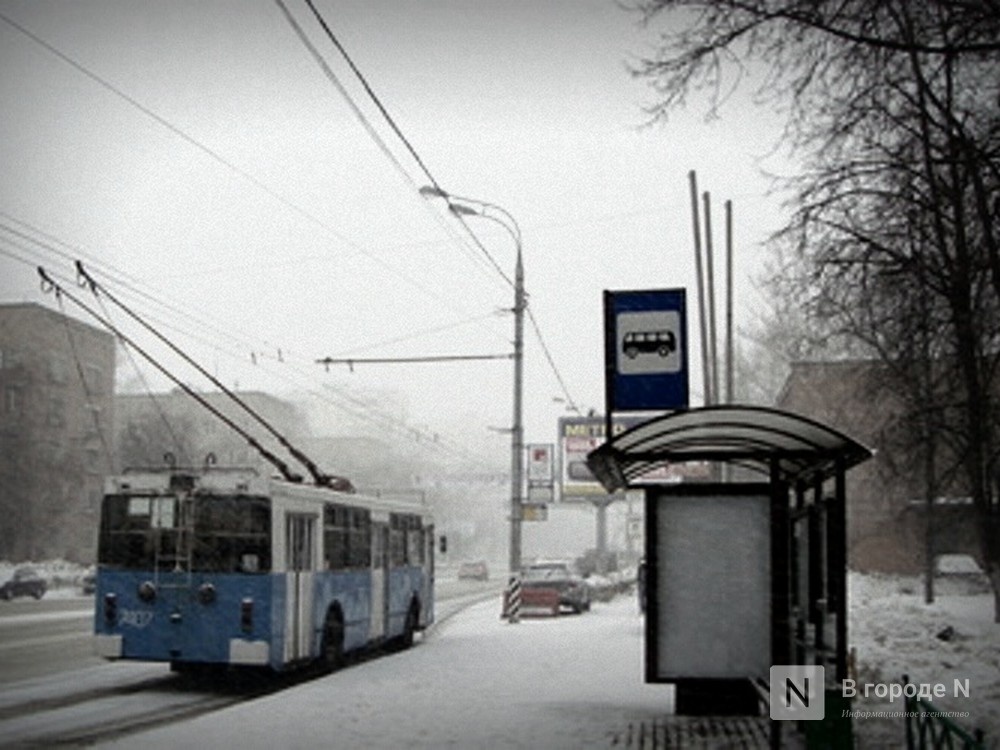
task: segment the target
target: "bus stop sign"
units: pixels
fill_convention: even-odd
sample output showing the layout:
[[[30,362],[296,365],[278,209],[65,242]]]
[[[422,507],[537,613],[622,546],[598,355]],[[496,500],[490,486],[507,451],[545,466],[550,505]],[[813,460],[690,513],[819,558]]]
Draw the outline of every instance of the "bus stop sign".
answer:
[[[687,410],[689,403],[685,289],[665,289],[661,290],[604,291],[606,393],[608,414],[618,411],[646,411]]]

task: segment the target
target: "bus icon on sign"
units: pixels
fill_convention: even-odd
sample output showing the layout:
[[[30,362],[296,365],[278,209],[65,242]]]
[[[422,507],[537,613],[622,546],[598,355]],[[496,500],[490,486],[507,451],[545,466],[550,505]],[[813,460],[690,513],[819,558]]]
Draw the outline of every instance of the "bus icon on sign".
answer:
[[[673,331],[667,330],[657,330],[653,331],[634,331],[625,334],[622,344],[622,351],[630,359],[634,359],[641,353],[654,353],[664,358],[677,350],[676,337]]]

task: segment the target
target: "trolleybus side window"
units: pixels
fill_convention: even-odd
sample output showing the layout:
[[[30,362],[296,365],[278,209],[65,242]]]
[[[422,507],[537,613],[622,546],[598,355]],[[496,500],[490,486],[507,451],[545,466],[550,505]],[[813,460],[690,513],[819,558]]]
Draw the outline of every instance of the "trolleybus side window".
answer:
[[[347,568],[368,568],[371,563],[371,523],[369,510],[328,503],[324,509],[324,552],[326,567],[331,570],[339,570]]]
[[[424,559],[423,532],[420,523],[419,517],[413,516],[407,531],[407,558],[410,565],[423,565]]]
[[[393,566],[412,565],[419,565],[423,563],[423,536],[420,517],[415,514],[391,514],[390,521],[390,538],[391,562]]]
[[[346,516],[347,508],[339,505],[327,504],[324,508],[324,546],[325,568],[332,570],[340,570],[347,567],[348,553],[348,536]]]
[[[349,533],[349,557],[352,567],[368,568],[371,564],[371,522],[370,511],[366,509],[354,508],[351,515],[351,527]]]

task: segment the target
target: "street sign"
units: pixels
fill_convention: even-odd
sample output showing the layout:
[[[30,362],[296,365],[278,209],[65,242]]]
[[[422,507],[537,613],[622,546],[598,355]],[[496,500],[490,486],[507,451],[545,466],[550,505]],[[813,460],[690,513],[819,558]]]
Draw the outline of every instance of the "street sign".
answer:
[[[685,289],[663,289],[662,290],[604,291],[606,393],[608,414],[623,411],[659,411],[687,409],[689,402]]]
[[[527,473],[529,484],[547,486],[551,487],[553,480],[553,445],[549,444],[528,444],[527,449],[528,456]]]

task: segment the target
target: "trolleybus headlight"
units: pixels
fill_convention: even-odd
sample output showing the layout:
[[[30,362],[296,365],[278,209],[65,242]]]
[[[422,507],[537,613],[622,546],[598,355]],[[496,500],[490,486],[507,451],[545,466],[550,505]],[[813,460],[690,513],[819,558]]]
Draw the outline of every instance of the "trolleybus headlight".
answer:
[[[117,618],[117,596],[113,593],[106,593],[104,596],[104,616],[107,623],[112,624],[116,622]]]
[[[198,594],[199,601],[204,605],[212,604],[216,599],[216,589],[212,583],[204,583],[199,587]]]
[[[156,597],[156,586],[150,581],[144,581],[138,588],[138,596],[143,602],[150,603],[154,601]]]
[[[241,629],[245,632],[251,632],[253,628],[253,598],[244,598],[241,600],[240,619]]]

